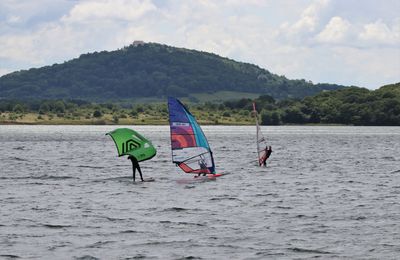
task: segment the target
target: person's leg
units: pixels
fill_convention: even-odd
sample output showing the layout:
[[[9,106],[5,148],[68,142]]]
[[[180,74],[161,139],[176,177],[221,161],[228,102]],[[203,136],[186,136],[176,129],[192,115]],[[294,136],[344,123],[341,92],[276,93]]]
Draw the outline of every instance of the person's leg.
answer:
[[[132,170],[133,168],[133,176],[132,174],[133,178],[133,182],[135,182],[135,173],[136,169],[133,165]]]
[[[137,168],[140,175],[141,181],[144,181],[142,175],[141,169],[139,165],[138,164]]]

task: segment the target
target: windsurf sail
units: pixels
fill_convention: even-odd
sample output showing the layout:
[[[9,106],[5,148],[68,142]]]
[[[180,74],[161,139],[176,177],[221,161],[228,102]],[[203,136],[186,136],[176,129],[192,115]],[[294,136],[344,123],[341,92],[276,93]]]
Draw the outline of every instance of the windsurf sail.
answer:
[[[195,118],[183,104],[176,98],[169,97],[168,100],[169,118],[172,155],[172,161],[180,167],[184,172],[197,174],[201,173],[210,174],[215,174],[215,165],[211,149],[203,132]]]
[[[261,166],[263,161],[264,160],[266,156],[266,152],[265,149],[267,145],[266,140],[263,135],[258,121],[258,114],[256,108],[255,102],[253,102],[253,112],[255,117],[256,123],[256,136],[257,150],[257,154],[258,158],[257,159],[259,166]]]
[[[135,157],[139,162],[142,161],[148,160],[152,158],[156,155],[156,150],[152,143],[144,137],[137,132],[131,129],[125,128],[118,128],[106,134],[111,136],[117,148],[118,156],[131,155]]]

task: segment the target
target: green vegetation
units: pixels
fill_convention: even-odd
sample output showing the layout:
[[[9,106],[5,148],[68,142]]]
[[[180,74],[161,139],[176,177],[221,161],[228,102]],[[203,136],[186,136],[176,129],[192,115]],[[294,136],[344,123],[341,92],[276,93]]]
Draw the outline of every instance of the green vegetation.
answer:
[[[205,98],[212,96],[214,101],[224,101],[227,96],[253,97],[261,94],[270,95],[276,99],[297,98],[313,95],[325,90],[332,90],[344,87],[332,84],[314,84],[305,80],[289,80],[283,76],[276,75],[255,65],[238,62],[209,53],[167,46],[154,43],[135,43],[127,47],[114,51],[109,52],[105,51],[82,55],[78,58],[60,64],[11,73],[0,77],[0,98],[7,99],[79,99],[99,102],[129,100],[145,100],[153,102],[161,102],[167,96],[185,97],[192,102],[203,102]]]
[[[272,96],[262,95],[255,99],[262,124],[269,125],[292,124],[335,124],[358,125],[387,125],[400,126],[400,83],[384,86],[374,91],[354,87],[320,93],[314,96],[301,99],[275,100]],[[42,124],[168,124],[168,112],[166,102],[146,104],[110,103],[92,103],[87,101],[73,100],[52,100],[34,101],[0,100],[0,124],[13,123]],[[254,119],[251,112],[253,99],[246,98],[217,103],[215,102],[195,103],[185,102],[191,111],[201,124],[254,124]]]
[[[312,97],[307,97],[301,100],[289,99],[277,102],[270,97],[266,96],[262,96],[256,101],[261,112],[262,123],[270,125],[285,124],[318,124],[316,123],[331,124],[362,125],[387,125],[400,126],[400,83],[384,86],[379,89],[374,91],[370,91],[366,89],[353,87],[339,90],[320,93]],[[240,105],[236,103],[233,107],[237,109],[244,108],[250,109],[251,99],[246,102],[242,99]]]
[[[105,103],[90,103],[85,101],[73,100],[68,101],[58,100],[32,101],[4,100],[0,100],[0,124],[81,124],[95,124],[99,125],[106,124],[118,124],[123,125],[136,124],[168,124],[168,113],[166,101],[162,103],[142,104],[133,104],[133,105]],[[189,104],[190,109],[202,124],[249,124],[254,121],[250,116],[250,111],[242,111],[236,115],[235,113],[229,114],[222,104],[223,109],[219,110],[217,104],[211,103],[205,104]]]

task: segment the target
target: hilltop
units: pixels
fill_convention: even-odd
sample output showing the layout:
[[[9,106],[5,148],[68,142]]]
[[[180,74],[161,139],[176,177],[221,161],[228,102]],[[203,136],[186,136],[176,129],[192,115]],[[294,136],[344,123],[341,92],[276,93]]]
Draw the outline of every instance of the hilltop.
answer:
[[[276,99],[299,98],[316,94],[323,91],[340,89],[345,86],[330,84],[314,84],[303,79],[297,80],[290,80],[283,76],[279,76],[252,64],[239,62],[210,53],[152,43],[135,42],[129,46],[113,51],[105,51],[83,54],[78,58],[59,64],[14,72],[0,77],[0,98],[5,99],[77,99],[95,101],[151,99],[160,100],[166,96],[185,97],[192,101],[202,101],[207,100],[211,97],[222,100],[236,97],[256,97],[260,95],[269,95]]]

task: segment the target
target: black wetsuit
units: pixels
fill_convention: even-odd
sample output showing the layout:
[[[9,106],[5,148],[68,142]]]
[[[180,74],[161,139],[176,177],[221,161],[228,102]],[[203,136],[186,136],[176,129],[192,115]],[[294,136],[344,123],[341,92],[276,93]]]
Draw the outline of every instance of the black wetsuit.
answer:
[[[206,170],[208,169],[206,164],[204,160],[200,160],[202,161],[199,161],[199,165],[201,170]],[[206,173],[203,173],[203,177],[204,176],[206,176]],[[202,173],[199,173],[198,175],[199,177]]]
[[[270,145],[268,151],[266,155],[266,158],[267,160],[270,156],[272,152],[272,149]]]
[[[137,169],[140,175],[141,181],[145,181],[143,179],[141,170],[139,164],[137,160],[134,156],[130,155],[129,154],[128,159],[130,159],[132,163],[133,175],[133,180],[135,183],[135,175],[136,169]]]
[[[271,146],[270,146],[266,148],[265,151],[265,156],[263,160],[261,166],[262,164],[265,168],[266,166],[266,162],[267,160],[270,156],[272,152],[272,150]]]

